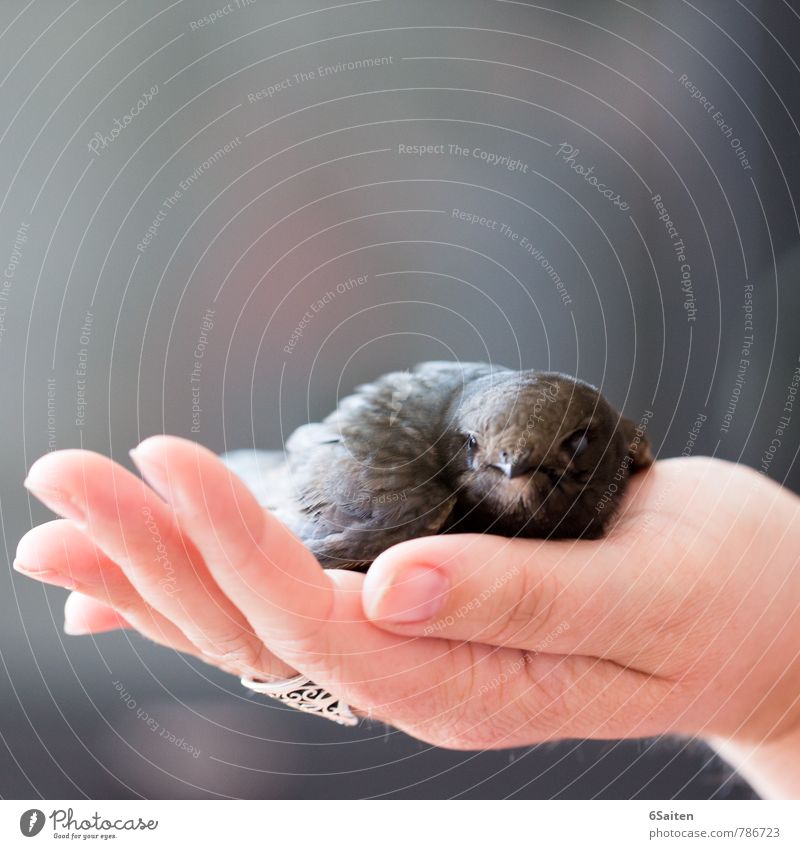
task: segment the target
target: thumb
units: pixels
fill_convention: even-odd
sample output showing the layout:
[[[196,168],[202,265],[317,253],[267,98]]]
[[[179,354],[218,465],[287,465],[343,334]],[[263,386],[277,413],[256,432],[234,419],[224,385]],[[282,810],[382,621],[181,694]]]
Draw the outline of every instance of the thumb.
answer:
[[[550,541],[513,539],[487,535],[446,535],[421,538],[394,546],[379,556],[368,571],[362,590],[365,614],[379,627],[400,634],[441,637],[557,654],[576,653],[617,660],[631,653],[632,643],[639,647],[643,630],[642,616],[649,616],[656,577],[646,569],[648,558],[632,553],[628,539]]]

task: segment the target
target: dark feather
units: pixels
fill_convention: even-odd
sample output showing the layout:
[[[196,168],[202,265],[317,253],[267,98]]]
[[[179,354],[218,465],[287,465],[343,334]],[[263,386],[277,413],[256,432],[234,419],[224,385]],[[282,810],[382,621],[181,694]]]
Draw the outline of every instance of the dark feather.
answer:
[[[619,499],[629,474],[652,461],[647,438],[615,412],[595,388],[565,375],[515,371],[479,363],[428,362],[406,372],[394,372],[357,388],[322,422],[301,426],[289,438],[285,457],[278,452],[234,452],[225,461],[246,480],[261,501],[294,531],[326,568],[365,568],[385,549],[406,539],[448,531],[478,531],[527,536],[597,536],[602,533]],[[525,476],[498,472],[500,454],[524,466]],[[566,444],[581,448],[581,457],[570,456]],[[612,481],[616,483],[612,497],[604,498]],[[469,448],[470,434],[477,446]]]

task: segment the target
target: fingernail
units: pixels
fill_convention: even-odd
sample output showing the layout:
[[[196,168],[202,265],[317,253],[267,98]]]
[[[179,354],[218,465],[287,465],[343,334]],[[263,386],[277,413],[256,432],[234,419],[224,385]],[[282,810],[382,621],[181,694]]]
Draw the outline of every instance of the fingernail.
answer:
[[[86,615],[85,608],[80,597],[74,593],[68,596],[64,605],[64,615],[63,630],[65,634],[72,636],[78,636],[90,634],[102,629],[92,629]]]
[[[25,478],[23,484],[26,488],[52,511],[72,521],[82,527],[86,525],[86,516],[82,506],[75,502],[70,494],[60,489]]]
[[[145,457],[138,449],[133,449],[129,452],[129,456],[147,484],[166,502],[176,507],[174,494],[170,489],[167,476],[163,468],[157,463],[150,458]]]
[[[427,566],[415,565],[403,569],[378,598],[371,611],[373,618],[401,624],[407,624],[423,622],[433,617],[442,608],[448,588],[448,580],[439,570]]]
[[[49,584],[72,590],[76,589],[76,585],[72,578],[56,571],[26,564],[22,564],[18,559],[13,559],[12,568],[19,573],[36,580]]]
[[[70,636],[80,636],[92,633],[90,629],[86,627],[86,624],[72,618],[67,614],[65,614],[63,629],[64,633]]]

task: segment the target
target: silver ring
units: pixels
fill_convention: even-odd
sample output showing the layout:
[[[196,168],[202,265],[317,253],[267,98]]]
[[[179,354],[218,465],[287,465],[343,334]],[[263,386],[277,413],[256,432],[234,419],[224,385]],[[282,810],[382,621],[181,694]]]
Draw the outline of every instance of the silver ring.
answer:
[[[241,678],[242,685],[251,690],[271,697],[302,711],[324,717],[345,726],[353,727],[358,724],[358,719],[352,712],[348,705],[332,694],[303,675],[300,674],[292,678],[268,682],[246,677]]]

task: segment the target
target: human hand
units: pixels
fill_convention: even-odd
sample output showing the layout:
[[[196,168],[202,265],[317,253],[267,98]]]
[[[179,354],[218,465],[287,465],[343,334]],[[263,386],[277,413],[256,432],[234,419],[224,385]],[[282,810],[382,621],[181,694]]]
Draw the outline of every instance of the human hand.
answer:
[[[664,461],[633,479],[614,528],[602,541],[542,541],[473,535],[429,537],[399,545],[379,557],[367,575],[323,570],[295,538],[257,504],[245,487],[210,453],[185,440],[155,436],[136,449],[137,463],[166,501],[120,467],[91,452],[55,452],[34,464],[28,486],[62,516],[77,506],[82,529],[61,520],[35,528],[19,544],[20,565],[48,570],[40,578],[80,590],[67,604],[67,627],[81,620],[85,631],[127,623],[165,644],[203,657],[232,672],[264,677],[301,671],[360,710],[438,745],[460,748],[503,747],[563,737],[617,738],[672,733],[715,735],[743,740],[778,740],[796,724],[800,576],[795,569],[797,500],[752,471],[706,459]],[[168,585],[151,528],[155,522],[172,571]]]
[[[496,537],[428,537],[393,547],[374,563],[364,583],[364,607],[370,619],[393,633],[410,637],[431,636],[528,652],[529,663],[516,669],[515,678],[527,679],[519,721],[529,727],[529,742],[556,737],[633,737],[676,732],[739,741],[745,744],[772,743],[800,731],[800,500],[753,470],[718,460],[696,458],[663,461],[633,479],[615,524],[607,538],[597,541],[552,541],[508,540]],[[518,697],[507,674],[498,685],[503,705]]]
[[[142,443],[133,455],[150,486],[101,455],[83,451],[54,452],[35,462],[25,483],[50,508],[67,518],[35,527],[19,543],[15,567],[26,575],[75,590],[66,605],[66,629],[72,633],[130,626],[161,643],[202,658],[234,674],[257,678],[284,677],[299,671],[347,701],[357,710],[444,746],[471,747],[482,745],[480,738],[469,734],[474,721],[461,702],[472,686],[491,681],[522,656],[520,651],[461,644],[438,638],[413,640],[388,634],[364,618],[361,596],[365,576],[354,572],[323,571],[305,547],[257,502],[241,481],[211,453],[191,442],[169,437],[154,437]]]

